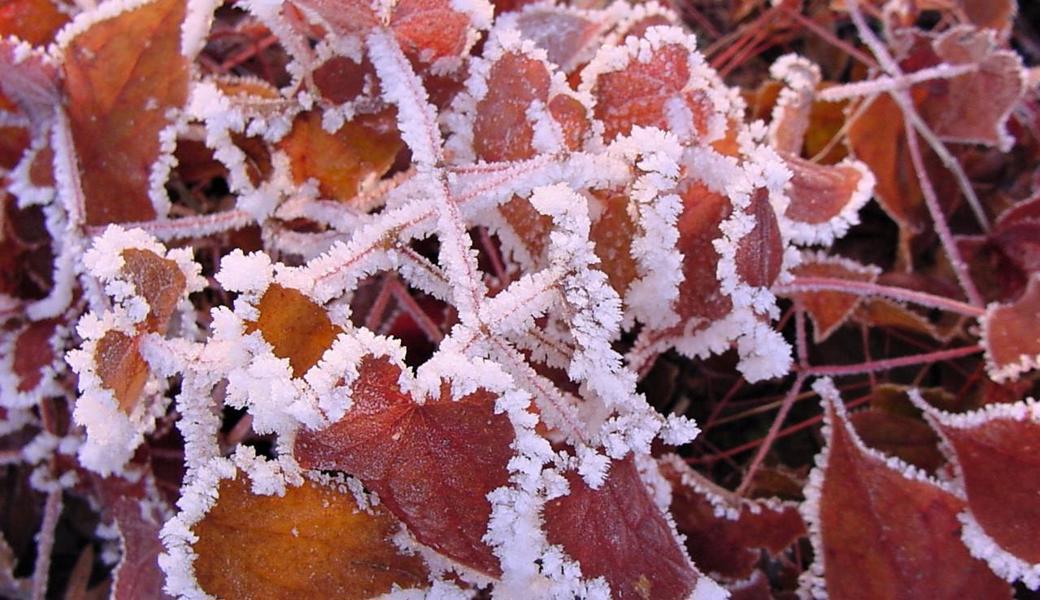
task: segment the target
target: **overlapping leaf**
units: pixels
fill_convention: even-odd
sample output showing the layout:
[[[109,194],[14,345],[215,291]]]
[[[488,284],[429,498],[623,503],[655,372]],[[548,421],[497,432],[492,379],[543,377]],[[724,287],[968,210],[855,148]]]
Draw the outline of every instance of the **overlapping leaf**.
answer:
[[[810,478],[803,514],[810,526],[816,557],[808,583],[812,595],[848,598],[913,598],[921,596],[1011,598],[1011,588],[974,557],[960,541],[961,525],[956,516],[965,506],[965,501],[946,487],[900,462],[866,449],[850,426],[841,401],[831,383],[825,380],[814,386],[825,402],[827,446]]]

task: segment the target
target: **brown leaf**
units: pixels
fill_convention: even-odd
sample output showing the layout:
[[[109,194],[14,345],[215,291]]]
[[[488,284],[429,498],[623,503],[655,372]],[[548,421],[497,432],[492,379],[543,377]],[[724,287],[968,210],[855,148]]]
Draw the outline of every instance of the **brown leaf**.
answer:
[[[803,513],[810,525],[816,557],[813,572],[820,577],[812,582],[814,596],[825,593],[831,597],[844,599],[905,598],[1011,598],[1011,587],[994,575],[984,563],[972,557],[960,541],[961,527],[956,515],[966,506],[963,500],[930,479],[865,447],[849,424],[840,397],[828,379],[813,386],[824,400],[827,446],[810,478]]]
[[[169,111],[183,108],[188,97],[189,60],[181,54],[181,24],[185,15],[185,0],[154,0],[93,24],[71,39],[65,49],[64,70],[68,100],[66,106],[73,140],[78,157],[88,225],[151,220],[157,215],[149,195],[151,173],[162,152],[159,135],[170,124]]]
[[[978,528],[1004,551],[1023,563],[1018,566],[993,551],[990,543],[969,531],[964,539],[970,548],[989,562],[996,572],[1010,579],[1023,578],[1028,586],[1035,590],[1040,585],[1040,504],[1035,501],[1040,486],[1040,404],[1032,399],[1011,404],[992,405],[970,413],[954,414],[937,409],[918,399],[917,403],[953,450],[956,459],[958,474],[964,486],[970,518]]]
[[[814,340],[819,343],[825,340],[846,321],[861,302],[863,295],[833,291],[796,292],[790,296],[798,300],[811,318],[814,328]],[[851,260],[818,253],[805,256],[802,263],[790,270],[794,276],[805,278],[817,278],[821,277],[874,283],[881,271],[877,267],[862,265]]]
[[[745,580],[752,576],[763,548],[773,555],[783,552],[806,533],[805,526],[795,504],[774,501],[744,499],[724,490],[691,469],[680,458],[672,456],[673,460],[664,459],[661,463],[662,472],[672,485],[673,496],[670,510],[679,532],[686,536],[685,546],[695,564],[704,571],[732,580]]]
[[[163,334],[169,321],[186,287],[186,278],[179,266],[175,261],[158,256],[152,251],[133,248],[127,248],[122,253],[124,264],[121,275],[134,286],[136,293],[147,301],[149,308],[148,316],[143,325],[148,331]]]
[[[217,503],[193,529],[199,540],[193,545],[197,556],[194,565],[200,587],[208,593],[221,598],[266,598],[279,599],[322,598],[367,599],[389,592],[395,584],[406,589],[426,586],[427,573],[421,558],[403,554],[391,540],[401,525],[382,506],[360,508],[352,494],[305,480],[301,486],[288,488],[284,496],[253,495],[244,477],[220,482]]]
[[[719,591],[716,584],[696,571],[677,542],[674,532],[652,499],[636,468],[634,460],[630,456],[623,460],[612,462],[606,479],[598,489],[591,489],[577,473],[569,471],[565,474],[570,490],[568,495],[547,502],[544,511],[545,530],[548,543],[560,545],[569,556],[579,562],[584,578],[604,577],[611,588],[612,597],[621,600],[664,600],[688,598],[703,586]]]

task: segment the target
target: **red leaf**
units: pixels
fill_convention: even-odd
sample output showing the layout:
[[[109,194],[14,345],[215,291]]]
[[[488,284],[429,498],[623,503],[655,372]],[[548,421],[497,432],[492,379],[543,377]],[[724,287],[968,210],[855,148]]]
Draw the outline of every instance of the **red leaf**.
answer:
[[[791,201],[783,215],[796,223],[793,233],[796,242],[830,244],[835,238],[844,235],[850,225],[858,223],[858,211],[872,196],[875,178],[865,166],[857,161],[847,161],[833,166],[816,164],[788,154],[784,159],[793,173],[788,194]]]
[[[609,141],[620,135],[628,135],[633,126],[658,127],[665,130],[671,130],[668,115],[669,110],[678,113],[672,101],[688,110],[691,122],[683,125],[699,136],[707,135],[712,119],[722,116],[704,88],[704,83],[694,76],[703,67],[691,58],[691,50],[678,43],[662,43],[657,49],[646,48],[649,55],[630,58],[628,64],[617,70],[598,73],[593,72],[591,90],[596,100],[595,115],[605,126],[604,137]],[[587,80],[591,77],[587,70],[582,77]]]
[[[0,38],[0,91],[11,100],[31,119],[36,122],[44,122],[59,102],[58,81],[59,77],[57,69],[43,53],[31,52],[25,57],[18,41],[10,38]]]
[[[733,580],[745,580],[752,576],[760,558],[762,548],[775,555],[789,547],[806,533],[804,524],[795,504],[776,501],[750,500],[739,497],[719,487],[691,469],[680,458],[672,456],[673,460],[662,460],[662,472],[672,485],[673,495],[670,510],[680,533],[686,536],[685,546],[695,564],[704,571]]]
[[[401,0],[394,6],[390,21],[390,26],[403,50],[408,55],[425,63],[432,63],[441,58],[448,58],[460,56],[466,51],[470,42],[471,16],[458,11],[455,4],[449,0]]]
[[[495,577],[501,573],[497,557],[483,540],[492,508],[485,495],[509,483],[507,464],[512,456],[513,428],[506,414],[495,414],[495,397],[483,389],[454,400],[446,383],[440,396],[418,404],[399,384],[403,369],[384,358],[364,357],[358,367],[359,375],[352,388],[353,404],[342,419],[324,430],[299,432],[294,452],[302,467],[340,470],[360,479],[368,489],[378,493],[382,503],[409,527],[414,536],[422,543],[463,564]]]
[[[591,489],[578,474],[572,471],[565,473],[571,490],[568,495],[547,502],[544,511],[545,529],[548,543],[560,545],[570,557],[578,561],[584,578],[604,577],[611,589],[612,597],[620,600],[653,598],[662,600],[686,598],[703,586],[718,587],[696,571],[677,541],[674,531],[652,499],[636,468],[634,460],[630,456],[623,460],[613,462],[606,479],[599,489]]]
[[[158,556],[164,550],[158,534],[167,517],[156,502],[143,502],[136,498],[123,497],[115,500],[112,511],[122,542],[123,555],[114,575],[112,600],[131,600],[139,598],[167,599],[171,597],[163,592],[165,577],[159,567]]]
[[[1022,578],[1032,590],[1040,587],[1040,507],[1036,495],[1040,487],[1040,404],[1033,400],[993,405],[971,413],[953,414],[939,410],[917,397],[916,401],[953,450],[966,495],[968,512],[964,518],[974,521],[969,527],[979,527],[985,536],[976,536],[969,531],[963,538],[975,555],[984,557],[995,571],[1011,580]],[[994,551],[993,542],[1004,552]]]
[[[529,7],[515,15],[516,28],[522,33],[524,38],[532,40],[538,47],[546,50],[549,61],[558,66],[565,73],[570,73],[591,56],[591,52],[599,41],[606,24],[592,19],[587,15],[569,7],[541,4],[537,6]]]
[[[681,319],[684,323],[694,318],[705,319],[705,325],[724,316],[731,310],[732,304],[729,298],[722,294],[716,271],[720,257],[712,242],[722,236],[720,225],[732,213],[732,206],[728,198],[710,190],[702,183],[689,180],[680,183],[680,194],[685,206],[678,222],[680,235],[679,250],[684,254],[683,269],[683,281],[677,306]]]
[[[532,145],[533,127],[527,116],[527,110],[534,101],[546,103],[550,84],[550,74],[544,63],[511,51],[492,64],[487,80],[487,93],[477,104],[473,128],[473,141],[477,157],[489,161],[513,161],[531,157],[536,153]]]
[[[987,371],[992,379],[999,382],[1015,379],[1023,373],[1040,367],[1040,274],[1034,274],[1030,280],[1024,293],[1016,301],[1005,304],[991,304],[980,320],[987,365]]]
[[[810,526],[816,558],[812,571],[819,579],[811,580],[814,594],[846,599],[903,598],[1011,598],[1010,586],[995,576],[983,562],[973,558],[960,540],[961,526],[956,517],[966,504],[946,488],[904,464],[867,449],[849,425],[842,401],[830,380],[822,380],[813,387],[824,400],[827,446],[810,477],[802,512]]]
[[[17,392],[24,393],[33,391],[40,385],[44,377],[44,369],[54,361],[55,354],[52,342],[56,329],[60,322],[55,319],[29,323],[24,330],[19,333],[14,345],[13,356],[13,370],[18,379]]]
[[[167,111],[181,109],[188,99],[189,60],[181,54],[181,24],[185,15],[185,0],[155,0],[93,24],[71,39],[65,48],[66,106],[81,173],[82,188],[86,199],[86,223],[90,225],[150,220],[157,215],[149,195],[151,171],[163,152],[159,137],[162,130],[171,124]]]
[[[740,239],[736,255],[736,264],[738,275],[749,285],[754,287],[769,288],[779,275],[782,266],[783,254],[783,241],[776,215],[769,201],[769,194],[765,188],[759,188],[752,195],[746,213],[753,216],[755,225],[747,235]]]
[[[1007,130],[1007,122],[1011,112],[1025,91],[1022,60],[1014,51],[999,49],[994,32],[987,30],[978,30],[969,26],[960,26],[948,30],[932,42],[938,60],[952,65],[971,64],[978,65],[978,70],[949,80],[937,80],[929,84],[929,99],[920,105],[921,114],[937,134],[946,141],[989,144],[1007,151],[1013,142]]]
[[[0,38],[14,36],[35,46],[41,46],[53,40],[55,34],[68,20],[68,16],[58,8],[52,0],[8,0],[0,9]]]

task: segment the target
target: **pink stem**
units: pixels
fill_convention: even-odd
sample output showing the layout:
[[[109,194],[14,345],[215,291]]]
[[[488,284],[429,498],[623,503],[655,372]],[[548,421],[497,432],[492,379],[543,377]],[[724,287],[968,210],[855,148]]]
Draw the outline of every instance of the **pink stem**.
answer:
[[[823,277],[797,277],[790,283],[775,287],[773,291],[781,295],[790,295],[795,293],[828,291],[839,292],[860,296],[879,296],[964,315],[976,318],[981,317],[985,312],[983,308],[955,300],[905,288],[881,285],[869,282]]]
[[[802,372],[807,375],[816,376],[839,376],[861,374],[926,363],[931,363],[956,359],[975,354],[983,350],[980,344],[963,347],[943,350],[929,353],[872,361],[849,365],[833,365],[812,367]]]
[[[795,381],[783,400],[779,410],[767,434],[758,447],[757,451],[748,468],[742,482],[734,493],[741,495],[745,493],[752,482],[755,474],[774,443],[789,412],[792,407],[807,376],[807,371],[800,371],[796,377]],[[796,315],[801,312],[796,311]]]

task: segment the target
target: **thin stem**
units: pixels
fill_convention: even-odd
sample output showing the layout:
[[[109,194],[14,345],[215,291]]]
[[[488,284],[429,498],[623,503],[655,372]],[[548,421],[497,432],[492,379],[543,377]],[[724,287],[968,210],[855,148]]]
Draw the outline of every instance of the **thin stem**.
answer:
[[[817,96],[821,101],[836,102],[862,96],[874,95],[885,92],[889,93],[906,90],[913,85],[937,79],[949,79],[977,71],[979,67],[975,64],[968,64],[952,65],[945,63],[900,76],[884,76],[869,80],[834,86],[820,91]]]
[[[841,376],[862,374],[921,364],[952,360],[972,355],[982,351],[983,347],[979,344],[957,348],[942,350],[929,353],[865,362],[849,365],[814,366],[803,372],[807,375],[816,376]]]
[[[32,600],[45,600],[47,593],[50,567],[55,538],[55,533],[62,510],[62,497],[63,491],[60,487],[49,492],[46,500],[41,528],[36,537],[37,553],[32,580]]]
[[[904,122],[906,126],[906,137],[911,158],[925,201],[926,206],[933,219],[933,224],[959,282],[969,301],[974,306],[981,307],[985,304],[971,277],[967,264],[963,261],[958,248],[944,216],[935,191],[925,169],[918,145],[916,135],[911,126],[909,117],[904,112]]]
[[[899,105],[906,119],[914,127],[906,126],[908,137],[911,129],[916,129],[955,177],[981,228],[988,233],[990,226],[986,214],[971,184],[961,166],[918,113],[908,92],[904,90],[894,90],[889,94]],[[868,26],[859,8],[858,0],[847,0],[848,11],[862,39],[872,51],[883,69],[890,76],[898,78],[903,77],[902,70],[878,38]]]
[[[780,8],[788,17],[794,20],[807,29],[814,33],[826,42],[842,50],[852,57],[870,68],[877,68],[877,62],[869,56],[845,41],[838,38],[831,32],[813,20],[801,14],[800,12],[789,7],[783,3]]]
[[[796,400],[803,384],[807,376],[806,371],[800,371],[797,376],[791,388],[783,399],[779,411],[774,419],[766,436],[761,442],[755,455],[750,464],[740,485],[734,492],[739,495],[745,494],[753,479],[755,474],[774,443],[789,412]]]
[[[985,312],[984,308],[944,297],[899,287],[887,286],[869,282],[823,277],[797,277],[790,283],[774,287],[773,291],[780,295],[789,295],[804,292],[821,292],[828,291],[845,293],[860,296],[879,296],[964,315],[975,318],[981,317]]]

